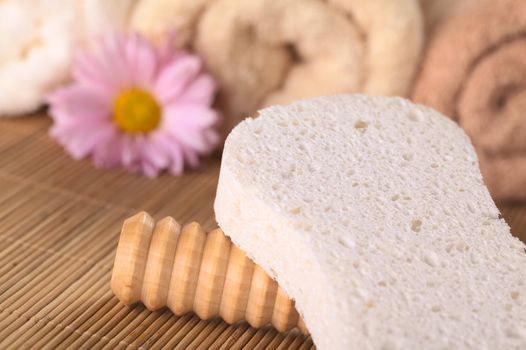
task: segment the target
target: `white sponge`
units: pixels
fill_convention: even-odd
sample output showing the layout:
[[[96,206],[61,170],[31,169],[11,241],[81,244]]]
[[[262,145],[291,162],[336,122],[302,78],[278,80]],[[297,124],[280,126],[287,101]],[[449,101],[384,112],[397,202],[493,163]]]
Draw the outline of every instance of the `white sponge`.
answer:
[[[225,144],[215,206],[217,221],[226,234],[273,277],[296,302],[318,349],[526,349],[526,246],[510,234],[509,227],[502,219],[483,182],[474,150],[467,137],[457,125],[437,112],[399,98],[342,95],[302,101],[286,106],[276,106],[261,110],[258,119],[247,119],[232,131]]]

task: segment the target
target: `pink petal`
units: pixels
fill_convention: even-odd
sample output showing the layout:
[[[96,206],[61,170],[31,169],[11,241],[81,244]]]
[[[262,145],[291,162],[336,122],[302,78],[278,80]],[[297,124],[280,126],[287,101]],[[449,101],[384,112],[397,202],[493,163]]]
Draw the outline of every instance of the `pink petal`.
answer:
[[[109,127],[113,128],[113,124],[105,122],[100,121],[95,119],[88,119],[80,121],[81,122],[71,119],[70,119],[60,123],[55,123],[50,130],[50,135],[59,140],[65,140],[63,141],[74,139],[79,137],[83,137],[93,131]]]
[[[211,151],[216,144],[211,143],[210,134],[204,134],[203,132],[214,125],[217,121],[217,115],[213,110],[197,106],[180,106],[172,107],[166,110],[162,128],[166,130],[178,140],[183,145],[187,148],[193,149],[199,153],[207,153]]]
[[[178,175],[182,173],[184,168],[184,161],[183,157],[182,148],[175,138],[168,133],[164,132],[157,132],[155,138],[151,141],[155,142],[156,146],[165,151],[170,156],[171,162],[169,166],[170,172],[174,175]]]
[[[121,142],[121,151],[122,149],[121,157],[121,161],[124,166],[132,171],[137,164],[140,157],[140,146],[141,142],[137,139],[139,138],[132,135],[123,135]]]
[[[150,178],[154,178],[155,177],[159,174],[160,170],[152,163],[146,158],[142,158],[140,164],[138,171],[139,170],[145,175]]]
[[[159,67],[165,67],[178,53],[185,54],[187,53],[184,51],[177,51],[174,49],[175,45],[175,39],[176,35],[175,31],[170,31],[172,32],[166,34],[165,40],[163,40],[157,49],[157,59]]]
[[[107,168],[117,166],[120,162],[120,157],[122,152],[120,139],[117,131],[113,129],[113,133],[107,138],[106,142],[102,142],[98,144],[95,148],[93,152],[93,160],[94,164],[98,167],[103,167]]]
[[[217,125],[219,121],[219,117],[216,111],[213,110],[204,106],[194,105],[185,105],[171,104],[166,106],[164,110],[163,121],[169,129],[193,129],[197,130]]]
[[[126,60],[128,69],[130,69],[133,73],[137,67],[137,53],[139,50],[139,35],[135,34],[132,34],[127,38],[124,49],[125,51],[125,56],[124,56]]]
[[[148,158],[152,165],[153,165],[160,169],[163,169],[169,166],[170,162],[170,155],[166,152],[164,148],[158,146],[157,141],[154,134],[149,137],[147,143],[146,141],[143,147],[143,157]]]
[[[114,95],[119,89],[119,82],[111,78],[113,77],[111,70],[108,72],[107,66],[104,62],[104,58],[99,56],[94,52],[82,51],[77,54],[75,63],[72,69],[72,76],[77,82],[103,94],[110,95]]]
[[[108,34],[100,40],[98,49],[84,50],[79,52],[73,72],[73,76],[78,80],[97,89],[110,93],[134,86],[139,86],[144,88],[148,88],[152,86],[155,79],[157,65],[155,51],[152,45],[137,33],[126,37],[120,34]]]
[[[192,150],[187,148],[183,148],[183,152],[185,161],[189,164],[190,167],[195,169],[196,168],[200,165],[199,157],[197,153],[196,152]]]
[[[128,67],[125,57],[126,51],[125,52],[126,41],[125,36],[118,34],[114,34],[105,36],[101,49],[108,73],[112,76],[112,79],[116,82],[119,89],[122,89],[131,86],[131,77],[133,70]]]
[[[201,69],[201,61],[195,56],[184,56],[177,60],[175,60],[161,71],[157,80],[155,83],[154,90],[155,94],[162,103],[167,103],[181,94],[190,82],[194,79]]]
[[[101,128],[92,130],[84,134],[77,135],[77,137],[73,139],[65,146],[74,159],[79,159],[83,158],[94,151],[96,146],[101,143],[106,143],[109,137],[111,137],[112,131],[110,128]]]
[[[176,137],[179,142],[185,146],[184,149],[190,149],[198,153],[208,153],[210,150],[210,145],[206,141],[202,134],[197,132],[187,131],[176,131],[178,132],[170,131]]]
[[[203,131],[204,138],[205,138],[209,146],[209,149],[212,150],[218,145],[221,139],[221,138],[217,130],[211,129]]]
[[[58,89],[48,96],[47,100],[50,105],[51,116],[55,119],[85,119],[92,118],[100,120],[108,118],[111,113],[110,99],[106,96],[95,92],[93,90],[78,84],[73,84],[66,87]]]
[[[207,106],[211,105],[215,96],[215,83],[213,79],[210,75],[206,74],[201,74],[186,87],[176,98],[177,102],[188,104],[198,104]]]
[[[152,45],[143,38],[139,36],[134,37],[135,42],[130,49],[134,50],[130,52],[126,49],[127,59],[133,69],[134,70],[129,73],[132,74],[133,84],[146,89],[150,89],[154,85],[157,66],[156,57],[156,53]]]

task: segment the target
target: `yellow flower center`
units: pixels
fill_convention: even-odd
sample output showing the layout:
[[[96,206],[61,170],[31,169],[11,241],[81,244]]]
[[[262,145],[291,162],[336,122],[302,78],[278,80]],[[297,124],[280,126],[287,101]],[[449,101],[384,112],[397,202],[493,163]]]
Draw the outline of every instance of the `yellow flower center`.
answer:
[[[155,129],[159,124],[161,117],[161,108],[153,96],[149,93],[141,89],[135,88],[123,91],[117,98],[114,107],[114,121],[122,131],[134,133],[146,133]]]

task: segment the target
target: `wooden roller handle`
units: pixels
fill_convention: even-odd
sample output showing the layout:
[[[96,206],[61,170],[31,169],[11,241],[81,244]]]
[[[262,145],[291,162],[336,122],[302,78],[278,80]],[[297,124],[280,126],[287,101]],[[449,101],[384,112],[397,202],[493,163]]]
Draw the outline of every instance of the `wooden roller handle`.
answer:
[[[167,217],[155,224],[152,218],[144,211],[124,221],[114,264],[111,283],[112,290],[119,300],[128,305],[141,301],[151,311],[167,306],[178,316],[193,311],[203,320],[218,316],[231,324],[245,320],[253,327],[258,328],[270,323],[280,332],[297,327],[306,335],[308,332],[292,301],[278,285],[259,266],[254,264],[219,228],[207,234],[199,224],[194,222],[181,227],[174,219]]]

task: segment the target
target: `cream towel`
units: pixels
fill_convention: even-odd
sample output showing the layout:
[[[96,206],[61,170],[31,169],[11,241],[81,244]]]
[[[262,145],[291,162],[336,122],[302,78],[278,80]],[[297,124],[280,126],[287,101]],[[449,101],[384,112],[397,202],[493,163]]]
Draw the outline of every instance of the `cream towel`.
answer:
[[[415,0],[252,0],[248,1],[230,0],[142,0],[135,9],[132,27],[150,35],[155,36],[174,29],[181,34],[180,45],[189,46],[202,55],[208,68],[218,81],[220,89],[219,106],[226,115],[225,131],[229,131],[239,121],[264,106],[277,103],[285,103],[301,98],[345,92],[360,92],[385,95],[406,95],[420,55],[423,39],[423,27],[419,2]]]

